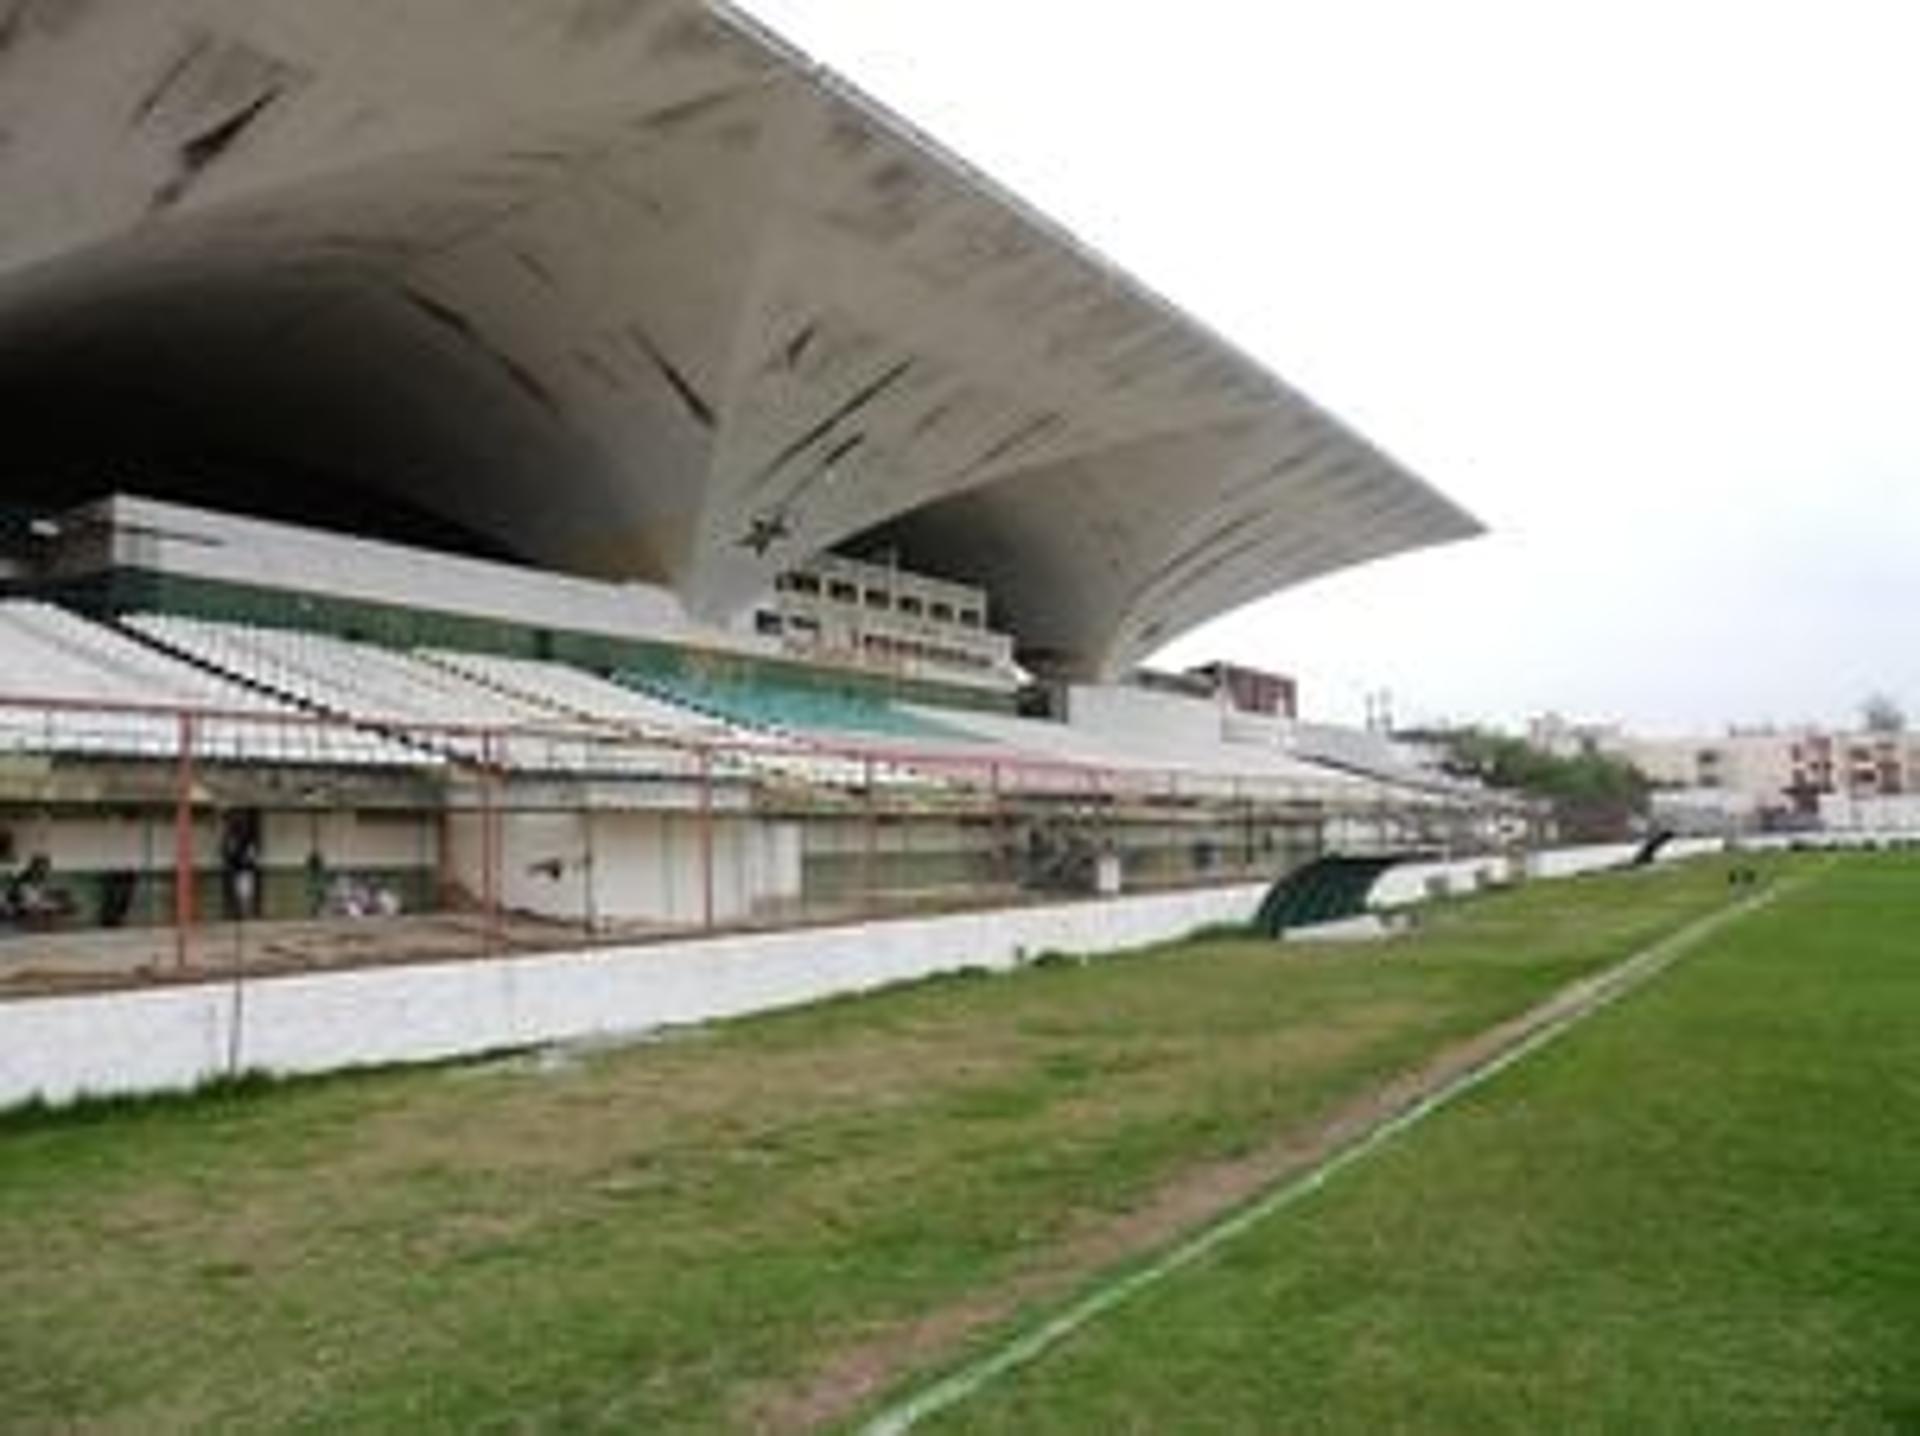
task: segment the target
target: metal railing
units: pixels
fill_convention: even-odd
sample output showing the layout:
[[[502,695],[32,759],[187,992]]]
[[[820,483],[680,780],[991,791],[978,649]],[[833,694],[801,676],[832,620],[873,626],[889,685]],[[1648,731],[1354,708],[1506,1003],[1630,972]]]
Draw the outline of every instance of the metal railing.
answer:
[[[0,996],[388,962],[467,959],[750,928],[796,926],[1273,877],[1335,843],[1465,850],[1484,841],[1497,810],[1438,794],[1248,756],[1248,771],[1073,762],[983,742],[897,743],[762,734],[661,732],[586,718],[514,725],[427,724],[401,717],[0,698]]]

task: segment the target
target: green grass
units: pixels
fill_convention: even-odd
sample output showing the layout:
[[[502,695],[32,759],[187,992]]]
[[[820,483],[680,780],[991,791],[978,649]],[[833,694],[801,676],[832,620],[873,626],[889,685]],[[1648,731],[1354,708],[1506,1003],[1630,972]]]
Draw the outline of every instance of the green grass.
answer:
[[[741,1022],[547,1069],[529,1060],[360,1076],[0,1123],[0,1429],[161,1431],[187,1429],[717,1429],[744,1425],[808,1373],[928,1312],[1005,1287],[1198,1165],[1268,1144],[1433,1052],[1726,901],[1723,867],[1707,865],[1546,885],[1444,905],[1416,936],[1374,946],[1312,947],[1217,939],[1000,978],[962,978]]]
[[[1659,980],[1437,1115],[1323,1190],[1141,1296],[927,1427],[934,1431],[1483,1432],[1920,1431],[1920,860],[1887,856],[1846,859],[1717,935]]]

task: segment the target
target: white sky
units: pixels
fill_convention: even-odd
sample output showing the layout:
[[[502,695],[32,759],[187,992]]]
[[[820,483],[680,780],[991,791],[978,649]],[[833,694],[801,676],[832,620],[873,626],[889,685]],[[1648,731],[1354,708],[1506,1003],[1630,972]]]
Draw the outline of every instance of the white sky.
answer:
[[[1686,0],[1406,0],[747,0],[769,23],[1004,182],[1313,396],[1483,518],[1493,536],[1336,575],[1217,620],[1162,653],[1162,663],[1230,657],[1297,673],[1309,715],[1357,720],[1367,689],[1391,689],[1397,718],[1478,717],[1512,722],[1544,708],[1664,732],[1752,721],[1847,720],[1876,687],[1920,710],[1920,5]]]

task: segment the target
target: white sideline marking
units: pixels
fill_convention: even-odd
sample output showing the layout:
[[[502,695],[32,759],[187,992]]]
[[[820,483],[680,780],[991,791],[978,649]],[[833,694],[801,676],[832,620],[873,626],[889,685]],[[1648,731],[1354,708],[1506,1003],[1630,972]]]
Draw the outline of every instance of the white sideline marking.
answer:
[[[1314,1168],[1287,1181],[1176,1245],[1147,1265],[1099,1287],[1048,1320],[965,1367],[880,1412],[861,1428],[863,1436],[899,1436],[926,1418],[963,1401],[1000,1376],[1026,1364],[1132,1296],[1170,1276],[1266,1219],[1320,1189],[1332,1178],[1448,1104],[1511,1067],[1670,966],[1679,956],[1721,928],[1769,904],[1784,890],[1806,880],[1775,880],[1763,891],[1697,919],[1601,973],[1568,986],[1543,1005],[1560,1008],[1513,1045],[1378,1124]]]

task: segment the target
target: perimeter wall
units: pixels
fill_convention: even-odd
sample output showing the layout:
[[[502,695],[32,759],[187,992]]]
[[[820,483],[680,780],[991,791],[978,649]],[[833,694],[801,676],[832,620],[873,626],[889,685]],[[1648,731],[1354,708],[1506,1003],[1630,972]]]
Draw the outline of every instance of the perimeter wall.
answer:
[[[1206,924],[1247,920],[1266,889],[1262,883],[839,926],[720,936],[607,949],[313,974],[0,1003],[0,1109],[25,1100],[185,1089],[214,1077],[253,1069],[288,1076],[379,1064],[426,1061],[569,1040],[622,1036],[809,1002],[970,967],[1004,970],[1046,949],[1094,954],[1174,938]]]

